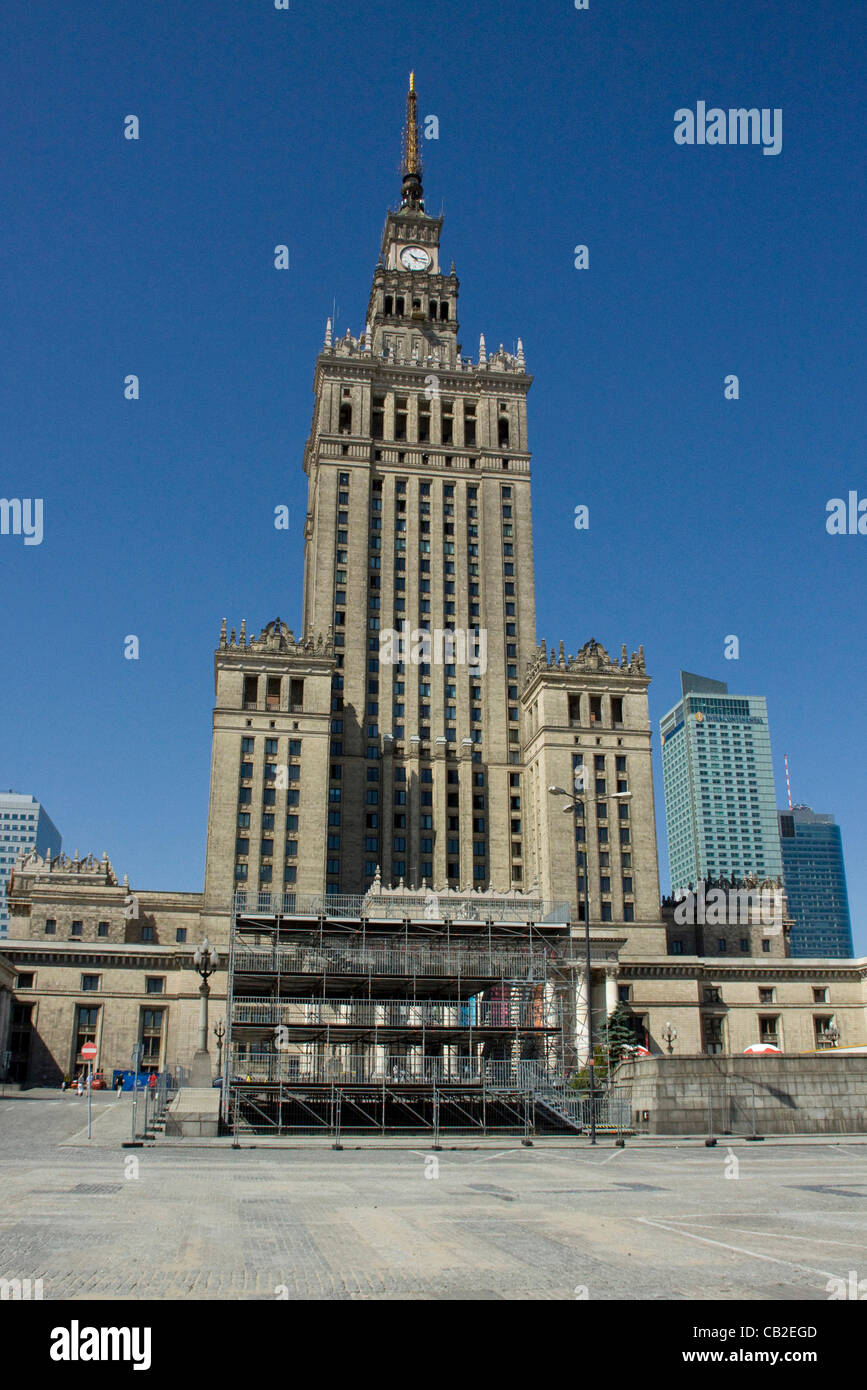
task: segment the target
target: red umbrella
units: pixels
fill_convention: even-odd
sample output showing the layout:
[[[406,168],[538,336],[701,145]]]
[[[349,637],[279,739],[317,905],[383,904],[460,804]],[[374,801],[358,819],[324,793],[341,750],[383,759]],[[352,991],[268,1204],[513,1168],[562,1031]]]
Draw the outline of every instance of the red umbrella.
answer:
[[[763,1043],[749,1045],[744,1051],[744,1055],[774,1054],[778,1055],[782,1055],[782,1050],[774,1045]]]

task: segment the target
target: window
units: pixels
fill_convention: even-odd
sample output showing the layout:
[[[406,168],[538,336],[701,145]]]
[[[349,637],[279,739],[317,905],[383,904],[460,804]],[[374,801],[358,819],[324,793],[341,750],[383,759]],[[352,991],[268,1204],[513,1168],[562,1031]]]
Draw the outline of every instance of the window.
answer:
[[[34,988],[35,975],[34,972],[22,972],[17,975],[16,980],[16,988],[21,989],[30,989]]]
[[[82,1045],[89,1043],[96,1043],[100,1011],[98,1007],[79,1006],[76,1011],[75,1054],[73,1060],[74,1069],[78,1068]]]
[[[109,923],[106,921],[99,921],[97,929],[97,933],[98,937],[105,938],[109,936]]]
[[[773,987],[760,987],[758,992],[760,1004],[771,1004],[775,1002],[775,991]]]
[[[144,1072],[156,1072],[160,1070],[163,1021],[164,1011],[160,1009],[154,1009],[144,1008],[141,1014],[141,1029],[140,1033],[141,1053],[140,1069]]]
[[[187,940],[187,929],[183,928],[178,928],[176,931],[176,942],[179,944],[184,944]]]
[[[165,991],[165,977],[146,977],[145,984],[145,990],[146,994],[163,994]]]
[[[83,933],[83,922],[79,920],[74,920],[71,924],[71,935],[74,937],[81,937]]]
[[[759,1032],[760,1042],[774,1045],[778,1045],[779,1035],[779,1016],[775,1015],[771,1016],[759,1016]]]
[[[814,1015],[814,1027],[817,1048],[828,1048],[834,1045],[836,1038],[834,1034],[835,1018],[831,1015]]]
[[[56,935],[56,919],[46,919],[45,924],[45,935]]]
[[[813,1002],[819,1004],[827,1004],[829,1001],[829,991],[827,987],[813,987]]]

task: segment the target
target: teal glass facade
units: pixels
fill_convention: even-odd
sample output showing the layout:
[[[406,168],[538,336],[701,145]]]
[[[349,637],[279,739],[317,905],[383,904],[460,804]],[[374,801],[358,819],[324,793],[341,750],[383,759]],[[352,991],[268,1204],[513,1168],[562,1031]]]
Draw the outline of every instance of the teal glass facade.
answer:
[[[727,683],[681,672],[682,700],[660,720],[664,788],[671,883],[675,894],[702,879],[732,878],[741,879],[750,874],[775,879],[783,873],[766,702],[763,696],[729,695]]]
[[[815,813],[808,807],[799,805],[779,814],[784,883],[786,889],[789,911],[794,923],[790,940],[791,956],[808,957],[852,958],[853,944],[841,835],[832,815]]]

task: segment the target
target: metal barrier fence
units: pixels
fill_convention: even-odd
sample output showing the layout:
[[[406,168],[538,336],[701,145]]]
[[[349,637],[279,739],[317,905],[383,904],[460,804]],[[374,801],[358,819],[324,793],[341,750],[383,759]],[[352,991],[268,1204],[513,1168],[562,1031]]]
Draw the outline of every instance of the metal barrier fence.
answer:
[[[557,1117],[568,1130],[588,1132],[591,1126],[591,1099],[589,1090],[577,1090],[563,1085],[554,1087],[540,1088],[536,1095],[539,1108]],[[596,1131],[624,1133],[631,1130],[631,1091],[626,1087],[612,1087],[595,1093],[592,1101]]]
[[[436,1085],[420,1094],[385,1086],[360,1092],[351,1087],[335,1086],[317,1096],[299,1093],[251,1093],[234,1085],[229,1092],[230,1128],[237,1142],[247,1134],[289,1134],[299,1136],[330,1136],[338,1146],[343,1136],[382,1133],[431,1136],[435,1146],[440,1135],[482,1135],[490,1133],[529,1136],[536,1132],[536,1113],[533,1090],[475,1088],[471,1091]]]
[[[719,1135],[754,1135],[758,1134],[757,1092],[755,1084],[739,1078],[714,1081],[706,1087],[707,1117],[707,1138]]]
[[[169,1073],[154,1074],[154,1083],[133,1090],[133,1104],[132,1135],[134,1139],[149,1139],[154,1137],[163,1124],[168,1101],[171,1093]]]
[[[277,1134],[332,1137],[337,1144],[343,1136],[377,1133],[433,1135],[435,1144],[440,1134],[465,1135],[493,1133],[528,1137],[544,1133],[587,1134],[591,1128],[590,1094],[562,1086],[537,1087],[528,1085],[458,1087],[438,1082],[415,1090],[383,1081],[381,1085],[360,1090],[350,1084],[335,1084],[315,1092],[299,1089],[230,1084],[228,1096],[229,1128],[238,1142],[246,1135]],[[594,1096],[595,1124],[598,1135],[631,1134],[629,1093],[618,1089]]]

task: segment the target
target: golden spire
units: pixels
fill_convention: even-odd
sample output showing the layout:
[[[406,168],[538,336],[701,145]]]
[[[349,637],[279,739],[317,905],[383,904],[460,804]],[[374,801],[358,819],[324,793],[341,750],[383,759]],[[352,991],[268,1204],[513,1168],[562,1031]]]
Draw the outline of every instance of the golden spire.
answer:
[[[417,97],[415,89],[414,72],[410,72],[407,100],[406,122],[403,134],[402,185],[401,207],[423,208],[422,197],[422,163],[419,152],[419,139],[417,109]]]

